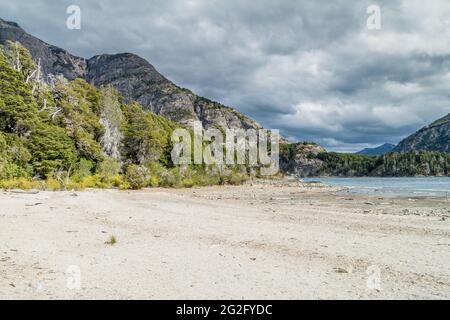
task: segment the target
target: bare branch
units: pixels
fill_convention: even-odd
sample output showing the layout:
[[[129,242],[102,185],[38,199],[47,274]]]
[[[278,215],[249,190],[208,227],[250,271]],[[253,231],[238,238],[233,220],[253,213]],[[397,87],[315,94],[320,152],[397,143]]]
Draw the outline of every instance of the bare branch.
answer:
[[[62,111],[62,110],[63,109],[59,108],[52,114],[51,119],[53,120],[56,116],[56,115]]]

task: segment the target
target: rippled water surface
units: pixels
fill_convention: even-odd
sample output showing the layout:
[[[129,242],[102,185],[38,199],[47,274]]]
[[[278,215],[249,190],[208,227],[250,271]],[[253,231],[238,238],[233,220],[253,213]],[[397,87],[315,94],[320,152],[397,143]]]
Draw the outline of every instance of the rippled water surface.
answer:
[[[302,181],[319,181],[325,184],[335,186],[342,186],[350,188],[350,192],[361,194],[374,194],[400,196],[446,196],[447,192],[450,199],[450,177],[392,177],[387,178],[369,177],[362,177],[360,178],[314,178],[302,179]]]

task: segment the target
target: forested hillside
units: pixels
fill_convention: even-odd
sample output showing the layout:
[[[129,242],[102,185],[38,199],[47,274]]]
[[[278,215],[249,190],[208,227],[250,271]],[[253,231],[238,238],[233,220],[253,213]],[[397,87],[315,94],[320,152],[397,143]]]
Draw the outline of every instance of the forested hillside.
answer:
[[[435,151],[439,152],[450,153],[450,114],[449,114],[437,120],[401,141],[393,151],[398,152],[406,152],[414,150],[429,151]]]
[[[78,189],[88,187],[105,187],[138,188],[148,186],[186,186],[225,183],[240,183],[246,176],[236,171],[224,173],[218,170],[201,166],[187,168],[181,172],[179,168],[172,166],[170,159],[171,146],[171,132],[179,125],[163,117],[145,110],[137,103],[125,104],[118,91],[109,86],[97,88],[80,79],[69,82],[63,76],[44,80],[39,60],[36,64],[27,50],[17,42],[8,42],[0,51],[0,188],[15,188]]]
[[[345,177],[360,176],[446,176],[450,175],[450,154],[428,151],[412,151],[404,153],[390,153],[380,156],[373,156],[345,153],[326,152],[323,148],[311,143],[300,143],[283,146],[281,150],[281,166],[287,172],[303,176],[341,176]]]

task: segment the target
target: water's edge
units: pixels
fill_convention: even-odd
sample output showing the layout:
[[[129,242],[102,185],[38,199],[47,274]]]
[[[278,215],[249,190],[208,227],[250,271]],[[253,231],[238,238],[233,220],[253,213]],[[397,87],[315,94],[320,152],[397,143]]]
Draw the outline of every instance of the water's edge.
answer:
[[[300,179],[304,182],[308,182],[317,181],[327,185],[344,187],[348,189],[348,193],[368,195],[399,196],[422,197],[450,197],[450,177],[359,177],[355,178],[337,177],[316,177]]]

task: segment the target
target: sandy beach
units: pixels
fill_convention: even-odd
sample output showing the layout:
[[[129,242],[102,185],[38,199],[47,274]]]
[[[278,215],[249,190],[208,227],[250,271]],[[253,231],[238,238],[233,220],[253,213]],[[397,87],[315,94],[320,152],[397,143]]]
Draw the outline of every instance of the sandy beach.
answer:
[[[137,191],[91,190],[80,192],[41,192],[34,194],[0,191],[0,299],[386,299],[450,299],[450,203],[444,199],[394,198],[371,197],[337,193],[334,189],[317,186],[280,186],[255,183],[237,187],[213,187],[189,189],[153,189]],[[107,244],[113,235],[118,243]]]

